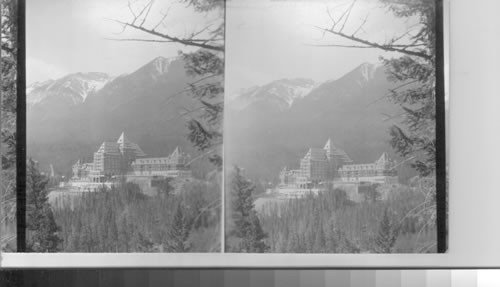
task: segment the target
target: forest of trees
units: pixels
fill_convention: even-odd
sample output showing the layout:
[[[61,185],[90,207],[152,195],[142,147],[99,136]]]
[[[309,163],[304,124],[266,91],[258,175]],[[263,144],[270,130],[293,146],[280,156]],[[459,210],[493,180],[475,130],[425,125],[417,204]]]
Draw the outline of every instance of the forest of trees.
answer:
[[[169,188],[154,196],[145,196],[136,184],[130,183],[123,183],[110,189],[94,192],[75,195],[68,194],[60,196],[54,200],[54,218],[60,228],[61,243],[60,250],[64,252],[216,252],[220,250],[220,186],[215,183],[199,182],[186,183],[179,193],[168,192]]]
[[[17,97],[17,1],[1,0],[1,61],[0,65],[1,69],[0,82],[0,152],[0,251],[16,251],[16,222],[15,218],[16,208],[16,119]]]
[[[419,192],[423,185],[430,187],[431,183],[419,179],[408,187],[402,186],[392,191],[390,196],[385,200],[363,200],[359,202],[351,201],[343,189],[328,190],[318,195],[311,195],[301,198],[274,201],[264,204],[259,211],[259,216],[263,229],[268,235],[265,241],[270,247],[269,252],[280,253],[405,253],[436,252],[436,230],[434,225],[429,223],[435,219],[429,217],[429,213],[421,212],[421,208],[435,208],[432,204],[422,205],[425,201],[425,192]]]
[[[414,177],[408,186],[398,185],[392,187],[389,194],[383,200],[377,185],[358,189],[362,197],[354,201],[344,190],[331,188],[318,194],[313,194],[300,198],[285,199],[273,198],[256,208],[255,204],[256,198],[270,196],[255,194],[256,187],[253,182],[245,178],[241,169],[235,168],[226,184],[226,219],[225,223],[226,233],[226,252],[271,253],[415,253],[436,252],[435,201],[426,199],[430,191],[435,185],[434,178]]]
[[[60,229],[55,221],[52,207],[49,202],[49,191],[47,187],[49,180],[47,176],[41,173],[37,162],[29,159],[27,163],[26,182],[26,252],[56,252],[60,250],[61,239],[59,234]]]

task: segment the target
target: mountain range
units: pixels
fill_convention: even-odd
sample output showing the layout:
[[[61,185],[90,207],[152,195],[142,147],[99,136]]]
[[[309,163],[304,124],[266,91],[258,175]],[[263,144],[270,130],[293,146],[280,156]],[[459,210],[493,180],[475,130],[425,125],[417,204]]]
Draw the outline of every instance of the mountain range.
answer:
[[[388,81],[384,66],[373,64],[361,64],[340,78],[321,82],[300,78],[279,80],[242,90],[235,94],[226,96],[224,126],[224,144],[226,169],[235,164],[244,168],[249,176],[275,182],[280,169],[286,165],[290,168],[296,168],[309,147],[322,147],[329,137],[337,147],[346,151],[355,162],[372,162],[383,152],[393,153],[389,143],[388,127],[400,119],[393,116],[401,113],[401,109],[388,100],[387,93],[395,84]],[[58,173],[68,173],[72,164],[80,158],[90,157],[103,141],[115,141],[124,130],[130,139],[139,144],[148,155],[157,156],[168,155],[177,145],[191,153],[196,152],[186,138],[188,131],[184,114],[199,107],[199,103],[192,96],[182,92],[193,79],[186,75],[182,58],[167,59],[159,57],[133,72],[116,77],[101,73],[77,73],[68,75],[63,78],[30,85],[27,92],[27,142],[28,154],[46,165],[52,164]]]
[[[299,167],[300,161],[310,147],[322,147],[329,137],[338,148],[345,150],[355,163],[370,163],[377,159],[382,152],[388,152],[396,157],[389,143],[390,138],[388,130],[391,125],[402,120],[395,115],[401,114],[401,108],[391,102],[387,96],[394,83],[388,80],[385,68],[381,65],[365,63],[358,66],[340,78],[317,83],[308,79],[283,79],[242,91],[231,97],[226,103],[225,128],[225,162],[227,166],[237,165],[246,170],[248,176],[275,182],[281,169],[286,166],[292,169]]]
[[[68,105],[77,105],[83,103],[89,95],[95,93],[114,78],[104,73],[89,72],[91,73],[79,73],[71,74],[59,79],[33,83],[27,87],[27,104],[29,108],[41,104],[47,104],[48,101],[52,101],[54,105],[57,102]]]
[[[295,100],[300,99],[307,95],[316,85],[314,81],[310,79],[297,78],[295,79],[281,79],[262,86],[256,86],[246,89],[244,89],[234,95],[232,95],[230,104],[231,108],[241,111],[256,103],[263,102],[276,107],[281,111],[285,110],[290,108]]]
[[[63,78],[30,85],[27,90],[27,141],[28,155],[37,159],[43,165],[53,164],[57,172],[65,173],[71,170],[71,165],[79,159],[91,157],[103,141],[116,141],[123,130],[131,140],[139,144],[148,155],[154,156],[169,155],[177,145],[189,152],[195,152],[186,138],[187,130],[184,115],[187,110],[196,109],[199,104],[192,96],[182,92],[194,79],[186,75],[183,59],[177,58],[170,59],[158,57],[132,73],[114,77],[101,73],[77,73],[68,75]]]

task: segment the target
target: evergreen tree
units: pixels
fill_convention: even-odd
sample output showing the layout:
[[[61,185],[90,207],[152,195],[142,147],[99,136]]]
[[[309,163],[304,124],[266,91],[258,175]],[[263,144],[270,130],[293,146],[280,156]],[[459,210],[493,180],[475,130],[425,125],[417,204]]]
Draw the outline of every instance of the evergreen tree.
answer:
[[[231,184],[232,196],[232,217],[234,221],[235,226],[234,231],[236,236],[244,238],[246,234],[251,225],[249,218],[252,213],[254,206],[252,197],[252,193],[255,188],[255,186],[241,174],[241,170],[236,166]]]
[[[252,193],[255,189],[255,185],[253,184],[241,174],[241,170],[236,166],[231,184],[232,195],[232,218],[234,222],[234,229],[232,233],[241,239],[240,246],[238,251],[243,252],[261,253],[267,251],[269,248],[264,241],[267,235],[263,230],[260,224],[260,221],[254,208]]]
[[[118,234],[119,250],[122,252],[128,252],[129,250],[130,236],[128,228],[128,222],[127,217],[124,213],[120,218],[118,224]]]
[[[300,247],[299,244],[299,239],[298,235],[294,230],[292,233],[291,231],[289,238],[288,237],[287,253],[297,253]]]
[[[17,77],[17,1],[1,0],[1,5],[0,9],[1,13],[1,60],[0,67],[1,71],[0,78],[0,250],[15,251],[15,240],[16,236],[15,229],[16,195],[16,117],[17,95],[17,87],[16,83]]]
[[[1,0],[1,62],[0,66],[1,70],[0,85],[0,128],[1,132],[0,139],[0,166],[2,170],[9,169],[14,165],[16,157],[15,153],[16,137],[16,122],[17,92],[17,86],[16,84],[17,76],[17,1]]]
[[[324,252],[325,248],[325,235],[322,225],[315,233],[314,243],[313,248],[313,252]]]
[[[111,244],[111,248],[110,250],[106,250],[104,251],[109,251],[118,252],[118,239],[119,241],[118,229],[115,218],[113,216],[113,220],[110,223],[109,229],[110,228]]]
[[[404,18],[414,16],[421,20],[418,33],[411,37],[411,44],[419,54],[415,55],[404,55],[398,58],[384,59],[385,66],[389,68],[390,79],[403,84],[413,84],[402,88],[394,89],[391,94],[391,98],[396,104],[400,105],[405,112],[401,125],[394,125],[390,131],[392,137],[391,143],[398,153],[410,161],[415,169],[423,176],[431,175],[436,169],[436,136],[435,132],[436,104],[436,96],[443,97],[445,95],[438,95],[435,88],[436,74],[436,10],[435,1],[431,0],[406,1],[401,0],[384,0],[386,6],[395,16]],[[413,47],[409,43],[405,49]]]
[[[191,220],[185,215],[184,208],[184,204],[178,203],[174,217],[171,225],[168,232],[167,247],[168,252],[188,252],[190,248],[188,240],[191,228]]]
[[[391,221],[389,214],[388,209],[385,209],[381,222],[380,222],[377,236],[375,240],[376,247],[375,248],[377,253],[391,253],[396,242],[398,235],[398,228],[394,226],[394,225]]]
[[[138,235],[136,251],[141,252],[149,252],[153,251],[153,249],[154,245],[152,241],[140,232],[139,231]]]
[[[166,196],[170,195],[170,193],[174,191],[174,189],[171,183],[172,179],[173,178],[165,178],[158,182],[157,189],[158,187],[159,193],[160,195],[165,197]]]
[[[75,238],[75,233],[73,232],[72,231],[69,235],[64,237],[63,240],[63,247],[62,249],[66,251],[73,251],[77,250],[77,247],[74,245],[75,241],[74,236]]]
[[[267,236],[262,229],[261,224],[260,226],[260,221],[255,211],[252,211],[248,219],[250,223],[247,230],[244,239],[243,237],[243,242],[242,251],[250,253],[263,253],[267,251],[270,247],[264,242]]]
[[[35,162],[31,158],[27,165],[27,214],[26,218],[27,222],[27,250],[33,252],[55,252],[60,250],[60,244],[62,240],[59,235],[60,228],[56,224],[51,207],[48,201],[48,193],[46,186],[48,179],[40,173]]]
[[[354,241],[350,240],[344,232],[339,232],[338,234],[339,248],[336,252],[343,253],[360,253],[361,250],[358,244]]]
[[[80,216],[77,215],[76,218],[74,226],[71,227],[71,231],[70,235],[64,243],[65,246],[64,251],[72,251],[74,252],[81,251],[82,242],[81,237],[82,239],[82,225]]]
[[[376,184],[362,185],[361,184],[358,188],[358,193],[362,195],[364,200],[368,202],[374,202],[380,199],[381,195],[379,191],[377,191],[377,188],[381,185],[377,183]]]
[[[332,220],[330,220],[327,225],[325,244],[326,246],[326,250],[331,253],[336,252],[338,249],[339,243],[337,240],[337,231],[335,226],[335,222]]]
[[[80,236],[80,240],[81,246],[83,252],[92,252],[92,248],[93,246],[91,244],[92,239],[91,238],[91,232],[89,227],[88,226],[84,226],[86,227],[83,227],[82,232]]]

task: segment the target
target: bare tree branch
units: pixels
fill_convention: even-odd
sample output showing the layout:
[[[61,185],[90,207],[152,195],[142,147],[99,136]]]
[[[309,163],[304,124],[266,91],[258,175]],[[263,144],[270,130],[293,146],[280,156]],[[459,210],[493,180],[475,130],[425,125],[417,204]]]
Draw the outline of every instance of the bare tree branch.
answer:
[[[140,25],[142,27],[144,24],[151,10],[151,8],[153,5],[154,0],[152,0],[147,4],[148,8],[144,17],[143,18],[143,19]]]
[[[353,36],[355,36],[359,31],[363,29],[363,27],[366,23],[369,16],[369,13],[367,13],[363,21],[359,27],[354,31]]]
[[[135,24],[136,21],[139,20],[139,19],[150,5],[152,5],[153,0],[150,0],[143,8],[134,18],[132,22],[132,24]]]
[[[394,88],[390,89],[390,92],[385,94],[382,96],[368,103],[366,106],[367,107],[376,103],[383,99],[388,97],[397,92],[397,90],[404,87],[418,82],[418,80],[413,80],[408,82],[407,82],[398,86]]]
[[[334,28],[336,24],[335,18],[333,16],[328,8],[328,6],[326,10],[329,17],[333,24],[332,25],[331,29],[335,29]],[[323,32],[323,36],[324,34],[326,32]]]
[[[145,42],[149,42],[168,43],[175,43],[175,41],[171,40],[161,40],[149,39],[129,38],[105,38],[105,40],[118,41],[126,41]],[[189,41],[205,43],[208,41],[212,41],[214,39],[194,39]],[[218,40],[220,39],[216,39],[214,40]]]
[[[105,38],[103,39],[108,40],[122,42],[132,41],[135,42],[150,42],[167,43],[172,43],[175,41],[169,40],[160,40],[148,39],[130,38]]]
[[[385,122],[386,122],[395,118],[402,116],[406,114],[404,111],[403,113],[401,113],[394,115],[390,115],[383,113],[381,114],[383,115],[387,117],[387,118],[382,121]]]
[[[166,12],[165,12],[160,20],[151,30],[154,31],[158,28],[158,26],[162,24],[165,20],[167,16],[168,17],[171,7],[169,7]]]
[[[405,49],[398,45],[382,44],[374,42],[369,41],[352,35],[348,35],[342,32],[337,31],[316,26],[316,28],[329,33],[339,36],[343,38],[375,48],[378,48],[387,51],[397,52],[402,53],[407,55],[419,57],[427,60],[431,60],[431,56],[423,52],[414,51]]]
[[[182,44],[188,46],[193,46],[210,50],[218,51],[223,52],[225,47],[221,46],[217,46],[204,43],[200,43],[195,39],[183,39],[179,38],[166,34],[161,33],[156,31],[147,29],[141,26],[136,25],[133,21],[130,23],[114,19],[110,19],[110,20],[125,26],[125,27],[129,27],[149,34],[174,42]]]
[[[128,3],[128,8],[131,14],[133,15],[134,19],[138,18],[137,17],[133,10],[131,6],[131,2],[129,0]]]
[[[188,39],[193,39],[195,37],[208,30],[212,25],[210,24],[196,32],[194,32],[192,33],[190,38]]]
[[[324,47],[334,47],[351,48],[364,48],[375,49],[376,47],[369,46],[355,45],[350,45],[332,44],[306,44],[307,46]]]
[[[210,155],[215,152],[215,151],[211,149],[197,156],[190,160],[187,164],[189,165],[196,161],[197,160],[208,156],[209,155]]]
[[[356,0],[353,0],[352,3],[348,9],[346,10],[347,14],[341,28],[340,28],[339,32],[342,32],[345,26],[345,25],[347,22],[353,9],[356,2]],[[343,17],[342,15],[341,19]],[[344,13],[345,15],[345,12]],[[340,20],[339,21],[340,23]]]
[[[360,25],[351,33],[344,32],[345,29],[357,0],[353,0],[346,10],[344,10],[337,20],[327,7],[327,14],[332,22],[331,28],[326,28],[314,26],[322,32],[323,36],[327,33],[332,34],[356,43],[358,43],[353,45],[339,44],[313,45],[320,47],[334,47],[357,48],[374,48],[392,52],[397,52],[411,56],[419,57],[427,60],[431,60],[431,55],[427,54],[424,50],[416,49],[409,49],[411,48],[424,47],[427,45],[418,42],[419,35],[411,36],[410,34],[419,24],[412,25],[407,31],[391,39],[387,39],[383,42],[369,41],[371,40],[361,38],[356,36],[363,28],[367,21],[370,13],[367,13]],[[405,37],[409,37],[412,41],[407,44],[395,44]]]

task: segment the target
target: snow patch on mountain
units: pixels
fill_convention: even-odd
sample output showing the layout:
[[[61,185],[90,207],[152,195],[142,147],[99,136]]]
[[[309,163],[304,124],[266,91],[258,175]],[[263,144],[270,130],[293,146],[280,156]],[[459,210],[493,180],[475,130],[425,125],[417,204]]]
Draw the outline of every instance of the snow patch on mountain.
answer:
[[[170,66],[173,62],[179,59],[179,57],[166,58],[161,56],[152,60],[152,61],[135,71],[134,74],[146,75],[150,76],[155,82],[157,80],[169,72]]]
[[[27,102],[28,106],[33,106],[40,103],[49,98],[59,96],[71,101],[72,105],[77,105],[83,103],[89,95],[97,92],[114,78],[104,73],[91,72],[89,73],[79,73],[71,74],[59,79],[33,83],[27,87],[26,94],[27,92]]]
[[[262,86],[256,86],[246,89],[244,89],[230,97],[229,104],[232,109],[241,110],[253,104],[260,102],[270,103],[280,110],[285,110],[290,108],[296,100],[304,98],[316,85],[313,80],[298,78],[296,79],[281,79]]]
[[[40,82],[36,82],[27,86],[26,93],[28,95],[27,99],[29,104],[30,103],[37,103],[41,101],[44,97],[45,96],[41,93],[31,93],[35,90],[39,89],[39,88],[47,90],[46,89],[55,81],[53,80],[46,80],[48,81]]]
[[[377,70],[377,69],[382,65],[378,64],[365,63],[359,66],[359,70],[361,74],[364,81],[369,81],[373,79]]]

